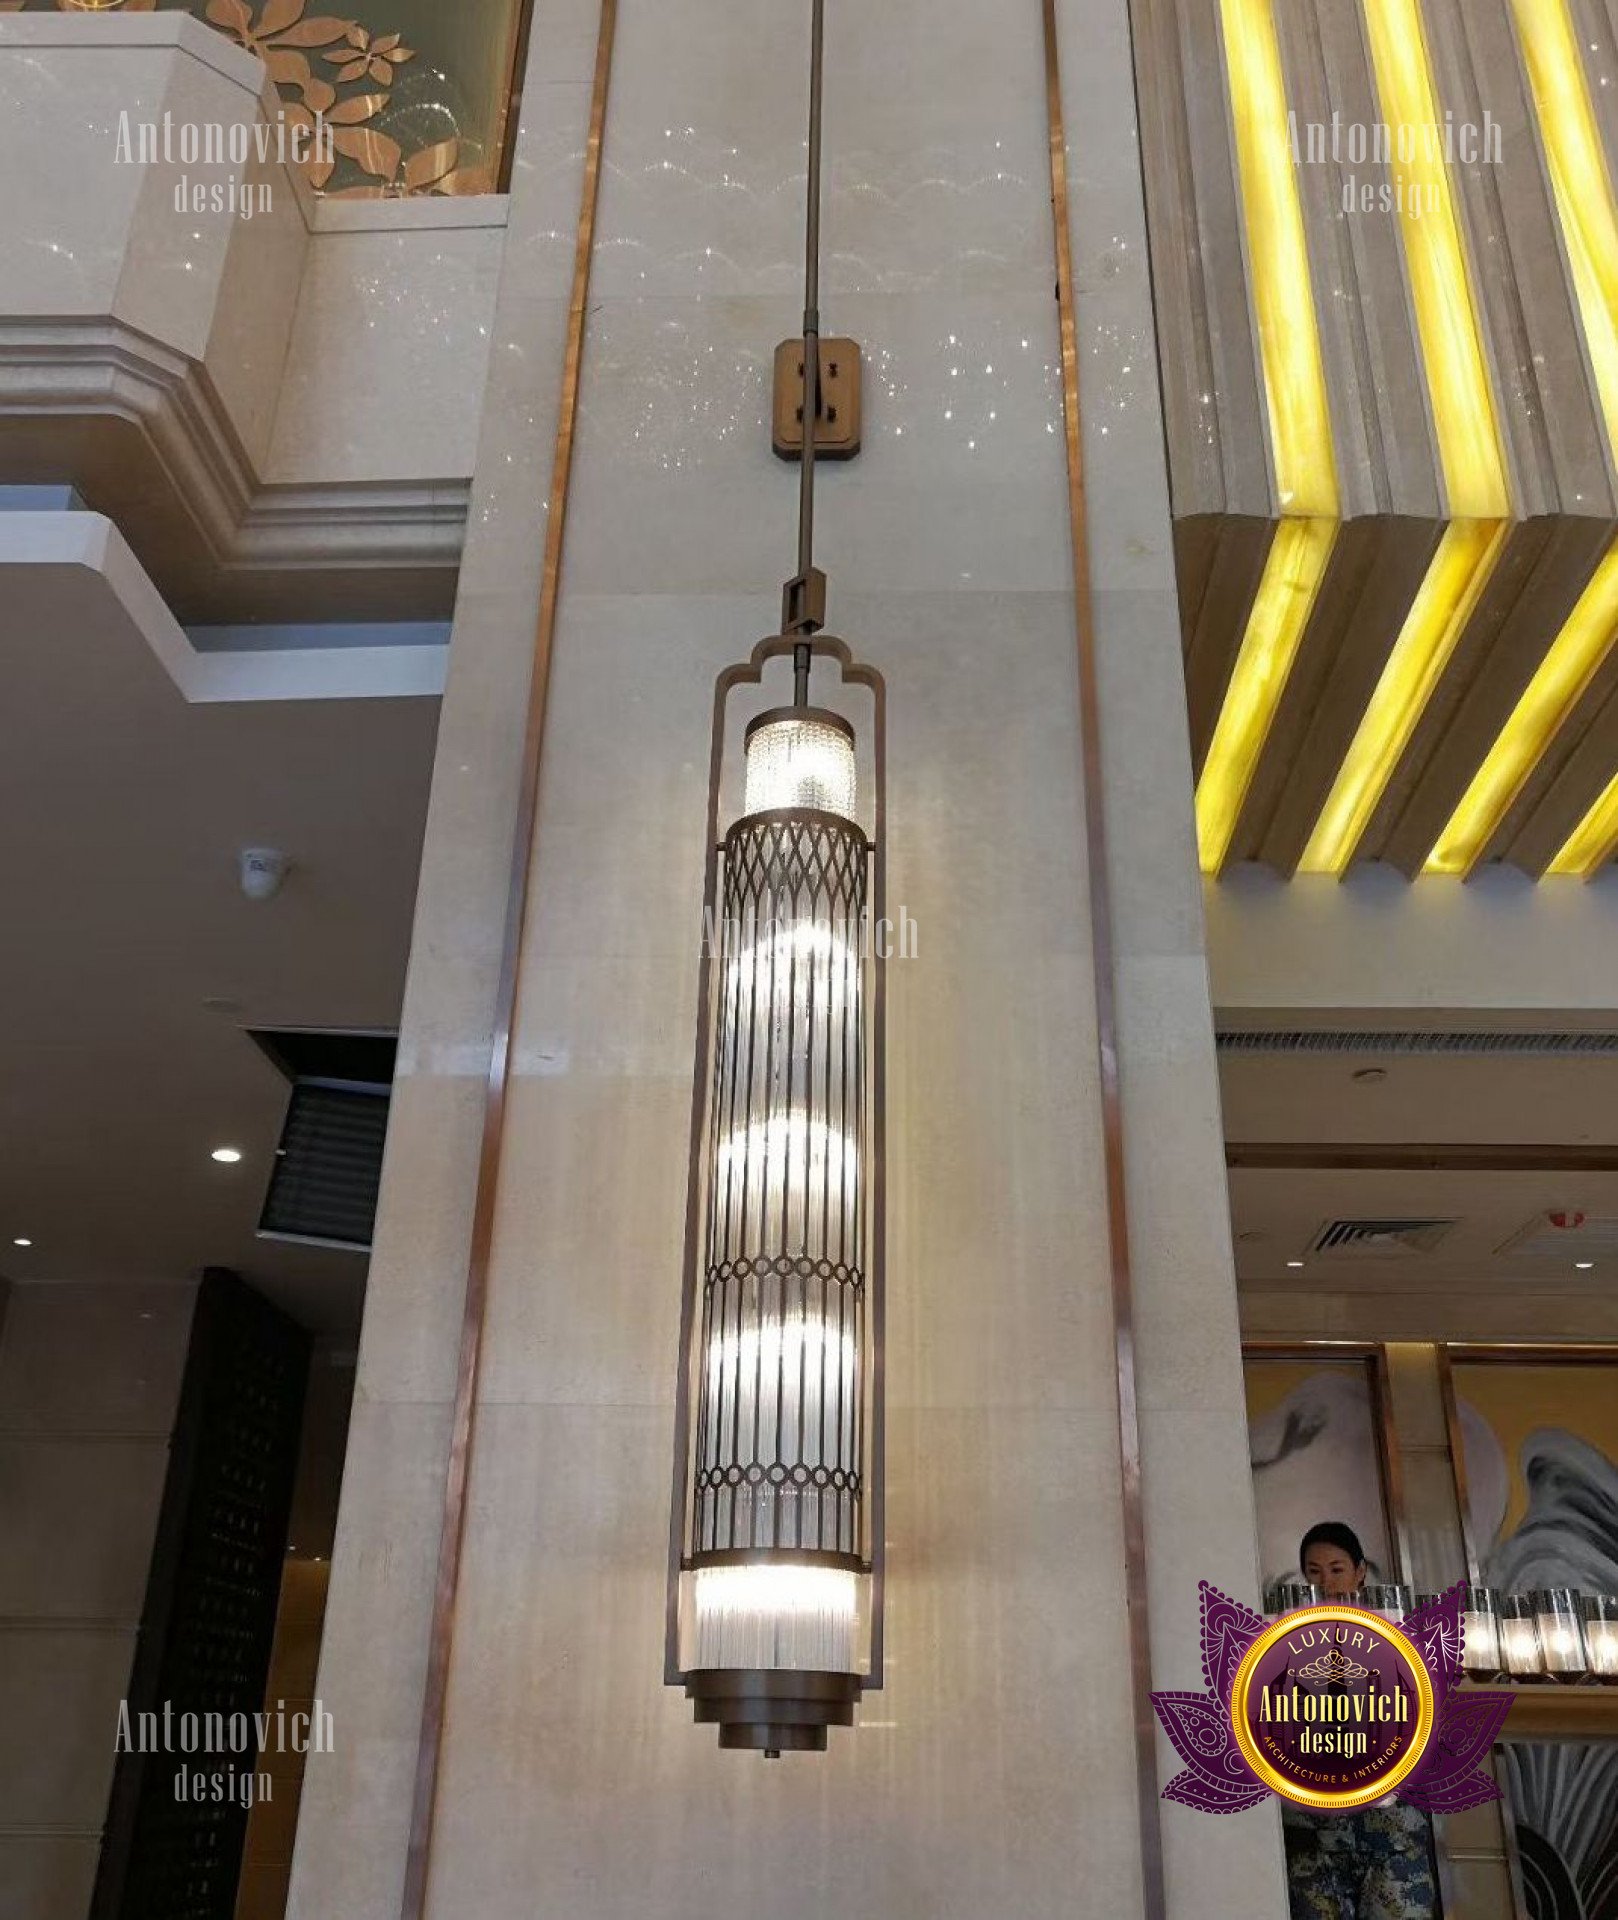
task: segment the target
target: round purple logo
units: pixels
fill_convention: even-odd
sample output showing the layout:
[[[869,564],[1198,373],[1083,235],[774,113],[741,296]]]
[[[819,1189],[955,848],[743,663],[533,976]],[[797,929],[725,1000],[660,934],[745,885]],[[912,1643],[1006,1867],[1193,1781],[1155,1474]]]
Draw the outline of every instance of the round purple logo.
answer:
[[[1288,1801],[1319,1810],[1350,1810],[1390,1794],[1420,1763],[1434,1728],[1434,1695],[1431,1677],[1416,1647],[1401,1630],[1361,1607],[1328,1604],[1283,1615],[1252,1642],[1237,1669],[1230,1700],[1232,1729],[1243,1758],[1264,1783]]]

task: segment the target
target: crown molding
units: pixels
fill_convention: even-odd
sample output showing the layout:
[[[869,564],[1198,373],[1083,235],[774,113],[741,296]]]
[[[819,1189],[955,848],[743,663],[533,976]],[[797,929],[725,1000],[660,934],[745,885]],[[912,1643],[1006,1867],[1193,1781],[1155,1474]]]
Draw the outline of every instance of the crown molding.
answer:
[[[69,419],[117,421],[136,430],[194,524],[211,569],[408,568],[455,571],[459,566],[471,485],[465,478],[402,482],[346,481],[289,486],[267,483],[257,474],[206,371],[188,356],[113,318],[47,320],[0,319],[0,449],[11,423]],[[123,520],[115,502],[106,502],[112,517]]]

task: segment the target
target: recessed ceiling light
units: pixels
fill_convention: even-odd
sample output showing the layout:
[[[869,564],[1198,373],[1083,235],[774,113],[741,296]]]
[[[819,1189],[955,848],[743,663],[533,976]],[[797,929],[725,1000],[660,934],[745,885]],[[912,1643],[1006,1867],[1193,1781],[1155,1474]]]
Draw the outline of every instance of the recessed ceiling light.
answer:
[[[213,1150],[211,1157],[216,1162],[223,1164],[237,1164],[243,1159],[242,1151],[234,1147],[223,1146]]]
[[[20,1236],[13,1239],[13,1245],[19,1248],[30,1248],[33,1244],[31,1238]]]
[[[1575,1267],[1579,1270],[1591,1270],[1595,1262],[1586,1260],[1584,1261],[1575,1261]]]
[[[1304,1267],[1305,1263],[1301,1260],[1290,1260],[1286,1263],[1289,1269],[1300,1269]]]

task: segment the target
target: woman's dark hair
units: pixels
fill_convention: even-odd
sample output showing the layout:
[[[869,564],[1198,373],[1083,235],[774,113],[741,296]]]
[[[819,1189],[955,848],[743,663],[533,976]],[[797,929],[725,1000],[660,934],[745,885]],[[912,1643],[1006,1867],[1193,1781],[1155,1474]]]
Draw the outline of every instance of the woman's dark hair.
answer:
[[[1346,1553],[1356,1567],[1366,1563],[1364,1551],[1356,1533],[1346,1523],[1330,1521],[1315,1524],[1304,1535],[1299,1548],[1299,1563],[1301,1567],[1312,1545],[1321,1544],[1337,1547]]]

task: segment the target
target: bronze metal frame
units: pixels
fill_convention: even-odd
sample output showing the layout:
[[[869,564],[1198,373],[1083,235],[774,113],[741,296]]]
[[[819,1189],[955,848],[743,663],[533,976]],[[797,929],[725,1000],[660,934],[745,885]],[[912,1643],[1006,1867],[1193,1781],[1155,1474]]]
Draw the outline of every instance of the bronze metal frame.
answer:
[[[1467,1481],[1453,1368],[1455,1364],[1604,1365],[1618,1369],[1618,1343],[1452,1342],[1438,1344],[1438,1366],[1469,1581],[1482,1583],[1480,1555],[1472,1532]]]
[[[1357,1360],[1367,1368],[1378,1449],[1379,1482],[1391,1548],[1396,1558],[1395,1577],[1402,1582],[1412,1578],[1412,1561],[1401,1452],[1392,1410],[1391,1386],[1385,1343],[1345,1340],[1245,1340],[1241,1346],[1244,1368],[1247,1360],[1300,1363]]]
[[[558,600],[618,0],[602,0],[583,176],[542,574],[507,895],[507,906],[488,1069],[432,1616],[400,1920],[422,1920],[425,1911],[465,1525],[468,1487],[508,1089],[511,1041],[516,1019],[517,984],[538,818],[539,776]]]
[[[514,166],[516,139],[521,123],[521,110],[536,0],[522,0],[514,19],[508,47],[508,87],[496,126],[494,178],[497,192],[509,193]]]
[[[715,954],[706,943],[700,960],[688,1160],[688,1185],[675,1406],[665,1622],[665,1683],[682,1686],[690,1678],[679,1662],[679,1593],[689,1512],[686,1496],[691,1450],[691,1385],[693,1337],[700,1275],[710,1089],[707,1069],[712,1045]],[[868,963],[871,970],[868,1254],[870,1419],[868,1520],[872,1608],[869,1675],[860,1677],[861,1691],[879,1691],[883,1683],[883,1620],[885,1589],[885,1206],[886,960],[874,944]],[[715,685],[703,897],[708,916],[718,912],[722,840],[719,823],[729,697],[738,687],[761,685],[766,664],[779,657],[798,658],[802,649],[839,663],[841,683],[865,688],[872,696],[874,782],[871,842],[871,925],[880,925],[886,913],[886,688],[876,668],[856,663],[846,643],[823,632],[811,638],[783,633],[758,642],[746,663],[723,669]]]

